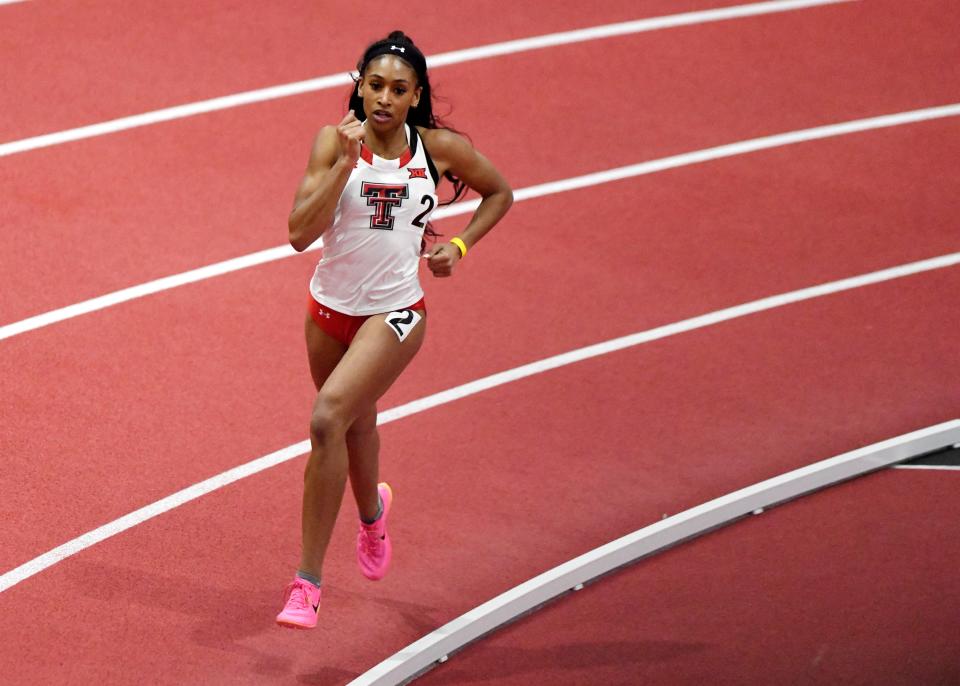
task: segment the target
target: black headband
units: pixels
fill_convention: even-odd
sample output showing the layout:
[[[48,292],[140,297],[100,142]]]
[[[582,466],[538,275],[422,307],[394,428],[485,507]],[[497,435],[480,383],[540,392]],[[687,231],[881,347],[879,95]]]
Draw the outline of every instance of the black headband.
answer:
[[[413,68],[419,77],[426,73],[426,61],[424,56],[419,49],[410,44],[404,44],[387,42],[371,49],[364,61],[364,67],[377,57],[388,54],[396,56],[409,63]]]

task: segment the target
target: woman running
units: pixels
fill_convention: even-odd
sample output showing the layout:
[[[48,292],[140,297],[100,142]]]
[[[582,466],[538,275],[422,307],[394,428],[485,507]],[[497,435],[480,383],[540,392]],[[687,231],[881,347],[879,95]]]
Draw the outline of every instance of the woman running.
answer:
[[[465,138],[444,126],[434,117],[425,58],[409,37],[398,31],[368,47],[358,65],[359,74],[350,97],[350,111],[337,126],[324,126],[317,137],[289,219],[289,242],[300,252],[323,236],[323,254],[311,280],[306,331],[309,366],[318,392],[310,420],[311,453],[306,467],[302,508],[302,555],[294,581],[287,587],[284,607],[275,620],[281,625],[296,628],[314,628],[320,603],[322,564],[342,499],[348,475],[360,515],[356,557],[361,571],[370,580],[383,579],[391,560],[391,542],[386,529],[393,497],[389,484],[379,483],[379,442],[376,403],[414,357],[423,342],[427,316],[418,276],[419,260],[424,259],[435,277],[450,277],[457,263],[504,215],[512,203],[512,190],[498,171]],[[430,215],[438,203],[437,186],[443,177],[454,183],[454,201],[471,187],[483,198],[470,221],[460,234],[425,251],[423,239]]]

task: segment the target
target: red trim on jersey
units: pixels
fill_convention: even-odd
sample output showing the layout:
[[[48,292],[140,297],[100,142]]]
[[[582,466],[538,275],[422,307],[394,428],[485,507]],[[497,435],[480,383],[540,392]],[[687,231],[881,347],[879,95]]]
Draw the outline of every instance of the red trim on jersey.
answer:
[[[407,147],[398,160],[398,168],[403,168],[412,160],[413,155],[409,147]],[[370,149],[362,143],[361,145],[361,158],[369,164],[374,165],[374,155]]]

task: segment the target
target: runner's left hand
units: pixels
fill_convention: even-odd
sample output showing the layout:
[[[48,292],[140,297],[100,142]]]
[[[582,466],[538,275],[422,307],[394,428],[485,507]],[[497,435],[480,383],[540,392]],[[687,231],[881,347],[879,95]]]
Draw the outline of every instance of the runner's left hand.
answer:
[[[430,269],[435,277],[448,277],[452,275],[453,268],[461,258],[461,254],[459,248],[450,243],[441,243],[436,245],[427,253],[424,256]]]

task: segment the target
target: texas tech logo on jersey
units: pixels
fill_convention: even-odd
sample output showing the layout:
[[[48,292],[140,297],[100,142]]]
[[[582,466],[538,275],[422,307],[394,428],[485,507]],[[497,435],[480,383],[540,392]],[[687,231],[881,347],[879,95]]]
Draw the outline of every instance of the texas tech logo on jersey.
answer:
[[[361,187],[361,196],[367,199],[367,205],[375,208],[374,212],[370,219],[370,229],[392,230],[394,225],[394,218],[391,212],[393,207],[399,207],[403,200],[409,197],[408,184],[379,184],[363,181]]]

